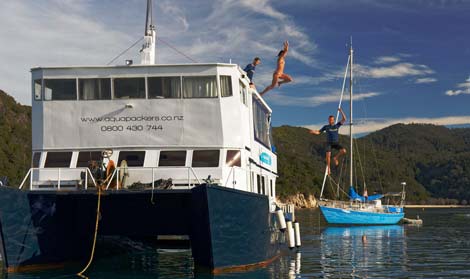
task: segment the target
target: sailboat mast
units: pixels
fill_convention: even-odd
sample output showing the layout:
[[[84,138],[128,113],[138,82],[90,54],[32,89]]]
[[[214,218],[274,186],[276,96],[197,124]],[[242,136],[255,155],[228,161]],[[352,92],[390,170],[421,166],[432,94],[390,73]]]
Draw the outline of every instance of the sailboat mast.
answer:
[[[353,186],[353,134],[353,52],[352,43],[352,39],[351,37],[350,54],[350,105],[350,130],[349,128],[350,136],[350,152],[349,150],[350,158],[350,186]]]
[[[155,64],[155,55],[156,35],[155,26],[153,23],[153,13],[152,9],[153,5],[152,0],[147,0],[147,6],[146,23],[144,37],[144,43],[141,50],[141,64],[146,65],[151,65]]]

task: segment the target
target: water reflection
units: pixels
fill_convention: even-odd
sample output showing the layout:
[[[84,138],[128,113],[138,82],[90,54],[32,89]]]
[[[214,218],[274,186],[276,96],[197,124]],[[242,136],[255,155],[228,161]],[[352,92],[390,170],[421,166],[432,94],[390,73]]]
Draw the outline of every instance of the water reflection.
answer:
[[[322,274],[326,277],[342,278],[340,277],[366,278],[370,276],[374,277],[379,273],[392,266],[405,268],[406,258],[406,239],[403,226],[395,225],[392,226],[365,226],[343,227],[328,227],[323,230],[320,237],[321,243],[321,254],[320,263],[322,270]]]
[[[288,276],[289,274],[289,279],[301,278],[301,254],[299,251],[295,253],[290,260],[289,269]]]

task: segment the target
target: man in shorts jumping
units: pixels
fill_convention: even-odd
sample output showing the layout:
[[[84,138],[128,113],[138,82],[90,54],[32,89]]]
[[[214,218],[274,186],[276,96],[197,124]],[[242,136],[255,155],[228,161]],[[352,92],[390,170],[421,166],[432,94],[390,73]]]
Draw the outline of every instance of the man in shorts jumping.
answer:
[[[277,86],[279,87],[283,84],[288,83],[293,81],[292,77],[285,73],[284,72],[285,62],[285,58],[288,52],[289,45],[288,41],[285,41],[283,45],[283,50],[282,50],[278,53],[277,66],[276,70],[274,71],[271,85],[267,86],[259,95],[263,95],[270,90],[271,90]]]
[[[309,132],[315,135],[319,135],[324,132],[328,133],[327,134],[326,155],[326,161],[328,170],[328,174],[330,174],[330,166],[331,150],[334,149],[339,150],[338,154],[333,158],[335,165],[338,166],[340,157],[346,154],[346,149],[339,144],[339,136],[338,131],[340,127],[344,124],[346,120],[346,116],[340,107],[339,110],[342,116],[341,120],[335,124],[335,116],[330,115],[328,120],[329,124],[324,126],[319,130],[310,130]]]

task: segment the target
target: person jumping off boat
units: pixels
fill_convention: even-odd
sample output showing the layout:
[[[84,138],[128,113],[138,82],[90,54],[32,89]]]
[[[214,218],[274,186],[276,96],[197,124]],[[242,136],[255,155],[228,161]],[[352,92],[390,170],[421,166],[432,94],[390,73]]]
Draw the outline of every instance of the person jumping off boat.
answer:
[[[289,45],[288,41],[285,41],[283,45],[283,50],[280,51],[278,55],[277,63],[277,67],[273,75],[272,84],[267,87],[259,94],[263,95],[268,91],[273,89],[276,85],[280,87],[282,84],[292,82],[293,80],[289,75],[284,73],[285,59],[285,58],[287,54]]]
[[[324,132],[328,133],[327,134],[326,156],[326,160],[328,171],[329,176],[330,174],[330,166],[331,150],[334,149],[339,150],[338,154],[333,158],[335,165],[338,166],[340,157],[346,154],[346,149],[339,144],[339,136],[338,132],[340,127],[344,124],[346,120],[346,115],[340,107],[339,110],[342,116],[341,120],[335,124],[335,117],[332,115],[330,115],[328,120],[329,124],[324,126],[319,130],[310,130],[309,132],[310,134],[319,135]]]
[[[255,57],[253,60],[253,62],[247,65],[244,69],[244,70],[247,74],[247,75],[250,80],[250,87],[254,87],[253,78],[255,71],[256,66],[260,64],[261,64],[261,60],[259,57]]]

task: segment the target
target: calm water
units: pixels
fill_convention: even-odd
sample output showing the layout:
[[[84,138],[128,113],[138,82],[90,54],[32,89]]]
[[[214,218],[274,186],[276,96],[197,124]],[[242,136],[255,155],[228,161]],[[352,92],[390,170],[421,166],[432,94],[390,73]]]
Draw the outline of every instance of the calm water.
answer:
[[[399,226],[347,227],[328,227],[321,218],[318,210],[305,210],[297,211],[297,217],[301,223],[303,246],[300,253],[294,253],[282,257],[267,267],[241,273],[234,273],[215,276],[199,271],[195,271],[191,258],[190,251],[154,251],[147,249],[128,255],[119,255],[95,261],[87,276],[91,279],[102,278],[212,278],[220,279],[229,278],[402,278],[470,278],[470,209],[407,209],[406,213],[408,218],[415,218],[417,214],[425,221],[423,227]],[[2,278],[80,278],[73,275],[81,267],[71,266],[63,270],[38,273],[27,273],[4,276]],[[365,234],[366,240],[362,240]]]

